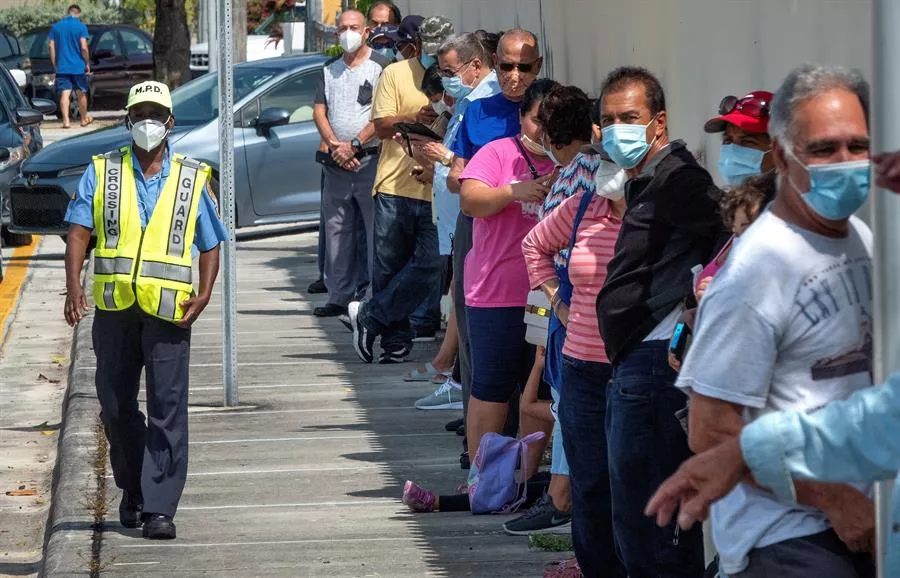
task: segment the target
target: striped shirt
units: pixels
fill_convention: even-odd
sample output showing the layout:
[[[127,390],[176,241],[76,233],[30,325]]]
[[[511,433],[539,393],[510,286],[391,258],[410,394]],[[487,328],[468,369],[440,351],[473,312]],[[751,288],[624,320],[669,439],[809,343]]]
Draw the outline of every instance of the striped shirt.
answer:
[[[612,258],[621,223],[612,213],[612,209],[608,199],[595,195],[585,213],[577,232],[575,245],[570,257],[568,271],[573,290],[563,354],[584,361],[609,363],[599,330],[596,309],[596,299],[606,279],[608,262]],[[594,193],[582,192],[564,201],[533,228],[525,238],[522,245],[531,287],[538,288],[545,282],[557,277],[554,258],[560,250],[568,247],[574,222],[583,195]]]

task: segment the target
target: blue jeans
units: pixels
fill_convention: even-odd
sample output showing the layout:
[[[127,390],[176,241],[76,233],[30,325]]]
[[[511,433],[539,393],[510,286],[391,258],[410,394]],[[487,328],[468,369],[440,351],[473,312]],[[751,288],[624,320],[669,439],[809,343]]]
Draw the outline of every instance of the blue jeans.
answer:
[[[609,364],[584,361],[562,356],[562,386],[559,391],[559,423],[562,429],[565,454],[568,462],[572,496],[572,534],[575,553],[584,576],[597,577],[624,578],[626,574],[617,554],[612,521],[612,507],[605,422],[607,410],[607,389],[612,370]]]
[[[443,268],[437,284],[433,287],[426,298],[410,316],[410,323],[413,328],[429,332],[439,330],[441,323],[441,299],[443,296],[443,289],[446,284],[446,267]],[[442,257],[442,263],[446,265],[446,258]]]
[[[375,246],[371,284],[372,296],[361,306],[359,318],[369,331],[381,336],[381,346],[384,351],[393,352],[412,346],[412,333],[408,318],[439,283],[443,263],[438,250],[437,228],[432,221],[430,202],[392,195],[377,193],[375,199],[374,238]]]
[[[606,426],[609,454],[614,526],[617,545],[630,578],[659,577],[695,577],[704,575],[704,558],[702,532],[700,524],[688,531],[679,531],[674,522],[663,528],[658,527],[655,521],[642,513],[651,496],[664,480],[675,472],[681,463],[691,456],[686,435],[674,413],[685,408],[686,396],[673,386],[677,375],[667,362],[668,341],[643,342],[614,367],[607,402]]]

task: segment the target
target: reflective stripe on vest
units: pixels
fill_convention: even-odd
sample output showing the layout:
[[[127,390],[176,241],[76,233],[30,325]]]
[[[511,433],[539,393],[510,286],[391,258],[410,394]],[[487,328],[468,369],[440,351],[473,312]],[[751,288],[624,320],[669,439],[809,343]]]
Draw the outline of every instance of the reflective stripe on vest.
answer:
[[[134,259],[125,257],[95,257],[94,270],[95,274],[108,275],[131,275]]]
[[[187,266],[151,261],[142,261],[139,276],[190,284],[192,279],[192,268]]]
[[[106,161],[104,176],[104,193],[103,197],[104,203],[104,215],[105,249],[115,250],[118,246],[122,220],[120,215],[122,187],[122,156],[111,155]]]
[[[169,232],[169,239],[167,253],[170,257],[181,257],[185,249],[184,243],[187,224],[187,218],[190,212],[194,193],[194,187],[197,176],[199,165],[182,162],[178,176],[175,205]]]

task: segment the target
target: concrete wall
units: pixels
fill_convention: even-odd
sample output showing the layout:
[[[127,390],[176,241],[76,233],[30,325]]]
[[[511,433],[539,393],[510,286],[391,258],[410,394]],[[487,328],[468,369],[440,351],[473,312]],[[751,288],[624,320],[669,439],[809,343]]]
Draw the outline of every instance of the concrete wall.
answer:
[[[686,139],[690,148],[703,154],[706,164],[714,168],[718,153],[718,140],[702,133],[703,122],[714,113],[721,98],[729,94],[742,95],[754,89],[775,90],[787,72],[802,61],[833,63],[860,68],[872,78],[871,0],[396,0],[403,13],[442,14],[453,19],[459,32],[480,28],[501,29],[519,25],[539,33],[547,57],[546,73],[560,82],[577,85],[595,95],[607,71],[623,64],[644,65],[659,76],[667,92],[671,136]]]

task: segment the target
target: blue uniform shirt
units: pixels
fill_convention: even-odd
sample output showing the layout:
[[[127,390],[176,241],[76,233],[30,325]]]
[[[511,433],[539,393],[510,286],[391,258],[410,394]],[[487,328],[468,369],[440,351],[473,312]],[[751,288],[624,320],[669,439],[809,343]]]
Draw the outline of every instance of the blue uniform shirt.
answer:
[[[77,18],[73,16],[67,16],[52,26],[49,35],[49,40],[54,42],[56,54],[57,74],[83,75],[86,71],[86,66],[81,54],[81,38],[87,39],[89,35],[87,27]]]
[[[500,93],[493,96],[481,99],[471,103],[466,110],[456,139],[451,149],[456,156],[470,161],[480,148],[492,141],[518,135],[520,131],[520,103],[510,101],[504,94]]]
[[[133,171],[136,183],[138,202],[138,209],[142,228],[146,228],[170,171],[171,165],[171,152],[168,143],[161,171],[149,179],[145,178],[135,156]],[[217,209],[207,190],[204,190],[198,209],[194,240],[194,247],[201,252],[208,252],[229,238],[226,230],[218,215]],[[65,218],[66,222],[83,226],[90,229],[94,228],[93,201],[98,179],[92,162],[82,177],[75,196],[70,202]]]

